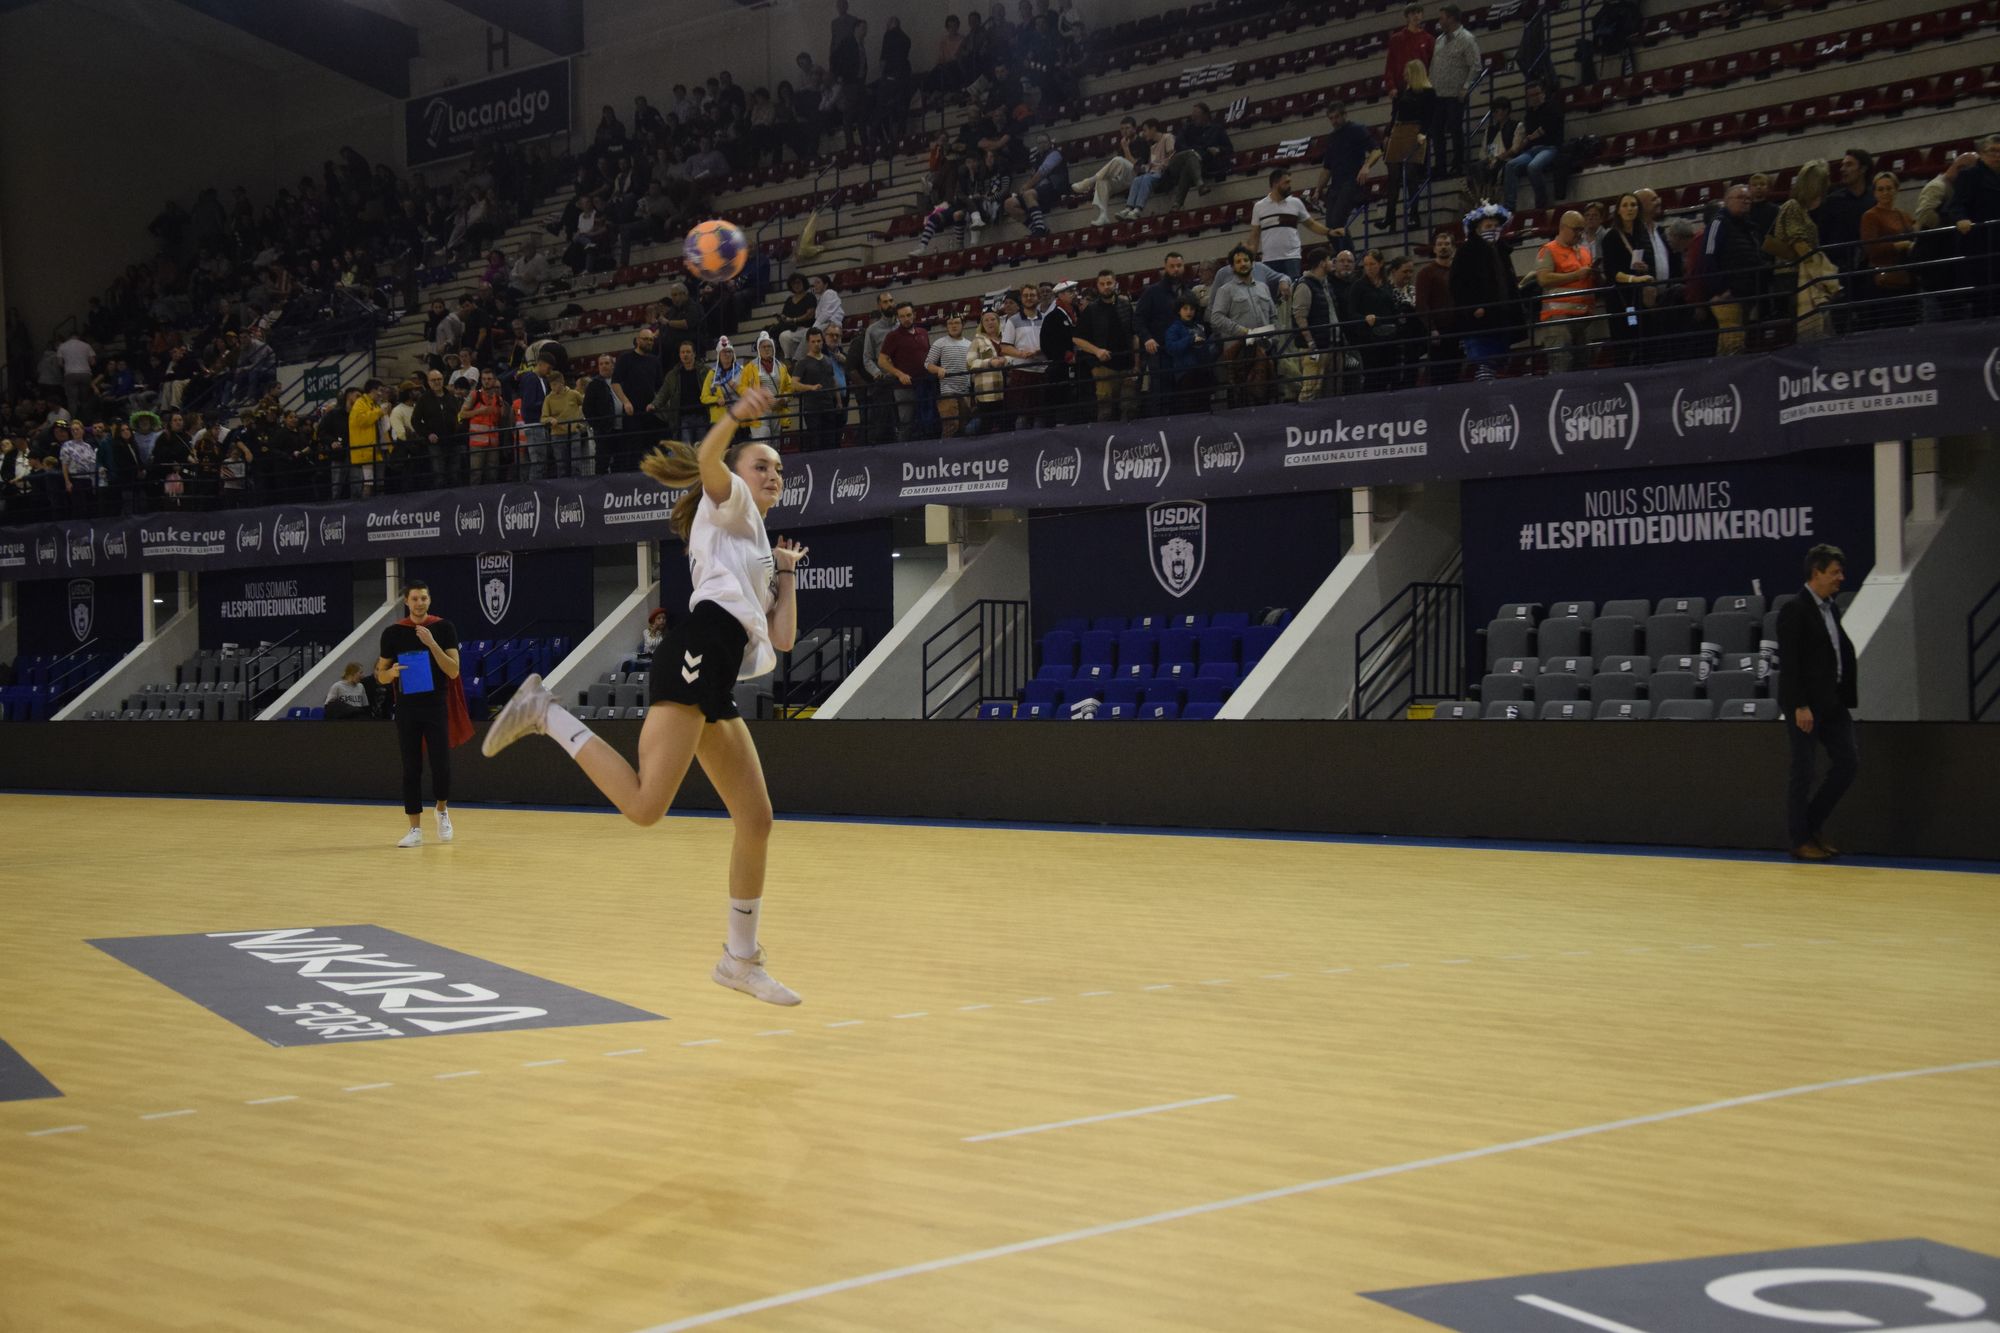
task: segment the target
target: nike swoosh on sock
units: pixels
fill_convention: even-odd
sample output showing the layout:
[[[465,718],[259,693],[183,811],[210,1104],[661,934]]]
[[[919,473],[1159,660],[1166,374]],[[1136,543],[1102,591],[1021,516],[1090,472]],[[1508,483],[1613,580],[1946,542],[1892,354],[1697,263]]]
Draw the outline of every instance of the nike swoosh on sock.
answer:
[[[739,913],[748,915],[753,913],[753,909],[731,909]]]
[[[586,727],[573,734],[569,741],[569,744],[575,745],[579,739],[589,734],[589,728]]]

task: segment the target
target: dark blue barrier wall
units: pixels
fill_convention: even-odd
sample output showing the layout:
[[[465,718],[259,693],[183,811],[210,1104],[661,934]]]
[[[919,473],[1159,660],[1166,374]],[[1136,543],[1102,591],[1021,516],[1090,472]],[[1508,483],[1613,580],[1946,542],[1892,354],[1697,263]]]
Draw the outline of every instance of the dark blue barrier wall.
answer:
[[[20,585],[20,621],[19,652],[25,655],[62,654],[96,639],[99,651],[136,644],[142,636],[141,575],[119,575],[30,581]]]

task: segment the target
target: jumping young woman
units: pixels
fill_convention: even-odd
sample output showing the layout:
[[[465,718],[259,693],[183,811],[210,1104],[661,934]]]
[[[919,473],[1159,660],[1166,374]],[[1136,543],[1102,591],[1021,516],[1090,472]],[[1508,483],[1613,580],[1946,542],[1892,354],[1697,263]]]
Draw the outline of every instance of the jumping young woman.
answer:
[[[531,733],[555,739],[627,819],[645,828],[661,820],[695,758],[723,800],[733,824],[727,945],[711,976],[717,983],[774,1004],[797,1005],[801,997],[768,975],[757,939],[772,811],[760,760],[733,698],[735,681],[772,671],[778,651],[791,649],[797,630],[795,568],[807,549],[786,539],[772,546],[762,520],[783,493],[782,464],[776,449],[760,441],[731,442],[741,424],[770,414],[776,399],[760,387],[745,389],[694,448],[669,440],[640,464],[647,475],[671,489],[692,488],[672,509],[671,522],[687,547],[693,582],[689,616],[668,633],[653,656],[647,713],[640,737],[638,770],[555,700],[535,674],[527,678],[491,725],[482,749],[489,756]]]

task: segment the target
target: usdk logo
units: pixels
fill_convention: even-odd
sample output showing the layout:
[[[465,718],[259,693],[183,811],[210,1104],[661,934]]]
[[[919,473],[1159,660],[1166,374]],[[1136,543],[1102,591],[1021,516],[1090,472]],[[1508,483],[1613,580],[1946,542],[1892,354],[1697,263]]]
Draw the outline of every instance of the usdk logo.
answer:
[[[1037,489],[1065,486],[1074,487],[1080,479],[1082,464],[1081,447],[1075,447],[1068,451],[1052,452],[1045,450],[1038,452],[1035,473]]]
[[[1209,440],[1197,435],[1193,448],[1194,467],[1197,476],[1213,473],[1239,473],[1248,454],[1240,434],[1232,434],[1229,438]]]
[[[75,639],[80,643],[89,640],[94,623],[94,581],[87,578],[70,580],[67,588],[68,622]]]
[[[94,568],[96,561],[96,550],[93,527],[86,527],[79,531],[65,531],[66,560],[69,567],[89,566]]]
[[[128,534],[124,529],[105,533],[102,540],[103,554],[107,560],[122,559],[128,555]]]
[[[851,472],[845,475],[836,469],[832,479],[829,502],[836,504],[843,502],[859,503],[867,498],[872,487],[872,469],[865,466],[857,472]]]
[[[273,551],[282,554],[298,554],[308,550],[311,538],[311,524],[307,515],[300,513],[290,515],[280,512],[273,521]]]
[[[1178,502],[1161,501],[1146,508],[1146,529],[1149,563],[1159,583],[1172,597],[1181,598],[1197,584],[1205,562],[1206,540],[1206,504],[1200,501]]]
[[[1459,438],[1463,452],[1470,454],[1475,450],[1500,449],[1511,451],[1520,440],[1520,419],[1518,409],[1511,402],[1503,408],[1475,416],[1471,408],[1463,410],[1459,426]]]
[[[1558,389],[1551,402],[1548,421],[1551,444],[1559,455],[1564,454],[1564,445],[1613,444],[1623,450],[1630,449],[1639,436],[1640,408],[1637,394],[1630,382],[1621,382],[1616,389],[1596,390],[1586,397],[1563,401],[1569,389]]]
[[[262,523],[240,525],[236,531],[234,542],[236,551],[240,553],[263,550],[264,529]]]
[[[778,507],[790,510],[802,511],[809,505],[814,485],[813,468],[809,463],[785,473],[783,489]]]
[[[1116,436],[1107,437],[1104,448],[1103,485],[1108,491],[1118,484],[1151,482],[1155,488],[1162,486],[1171,471],[1171,455],[1165,435],[1163,431],[1153,438],[1121,443]]]
[[[1671,407],[1672,423],[1677,436],[1683,438],[1691,431],[1717,431],[1727,434],[1735,433],[1742,420],[1741,395],[1733,383],[1724,392],[1697,397],[1688,397],[1685,389],[1677,389]]]
[[[559,531],[570,528],[577,529],[584,528],[586,521],[586,513],[584,501],[580,496],[558,497],[554,504],[553,520],[555,528]]]
[[[344,514],[337,517],[331,516],[321,516],[318,525],[318,535],[322,546],[335,546],[344,545],[346,541],[347,518]]]
[[[478,535],[483,536],[486,531],[486,513],[483,504],[466,505],[461,503],[455,506],[453,520],[454,533],[459,536]]]
[[[516,537],[533,538],[538,534],[541,515],[541,501],[539,495],[532,493],[521,499],[511,501],[504,491],[498,503],[498,536],[503,539]]]
[[[481,553],[475,559],[478,602],[481,610],[488,622],[497,627],[504,619],[511,605],[515,567],[513,553],[504,551]]]

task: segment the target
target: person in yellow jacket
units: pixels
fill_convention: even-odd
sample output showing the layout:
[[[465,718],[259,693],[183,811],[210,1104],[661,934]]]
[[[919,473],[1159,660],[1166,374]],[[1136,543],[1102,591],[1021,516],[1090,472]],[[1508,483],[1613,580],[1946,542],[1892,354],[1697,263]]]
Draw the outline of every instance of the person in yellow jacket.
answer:
[[[377,474],[378,426],[388,409],[386,388],[379,379],[369,379],[350,407],[348,419],[348,440],[349,462],[361,480],[363,496],[372,495]],[[385,444],[381,449],[385,462],[389,449]]]
[[[776,344],[768,332],[758,334],[756,358],[743,369],[743,388],[762,387],[778,398],[777,406],[770,415],[749,420],[750,438],[764,440],[774,439],[779,433],[792,434],[798,429],[795,414],[796,390],[788,367],[778,360]]]
[[[737,363],[732,344],[726,335],[718,338],[713,365],[703,378],[700,396],[702,402],[708,406],[711,424],[720,422],[747,386],[744,377],[744,368]]]

